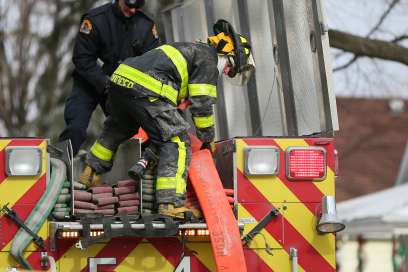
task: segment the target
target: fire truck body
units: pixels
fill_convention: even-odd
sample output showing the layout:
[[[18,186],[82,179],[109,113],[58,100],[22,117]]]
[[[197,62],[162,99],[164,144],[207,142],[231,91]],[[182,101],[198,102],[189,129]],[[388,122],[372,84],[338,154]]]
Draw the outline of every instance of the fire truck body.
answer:
[[[215,159],[224,188],[234,191],[234,206],[237,216],[237,228],[241,228],[243,238],[274,208],[279,212],[243,247],[248,271],[293,271],[292,267],[296,265],[299,271],[335,271],[335,234],[320,234],[316,229],[321,211],[322,198],[326,195],[334,195],[334,175],[335,163],[333,141],[328,138],[240,138],[219,142],[215,154]],[[24,256],[35,270],[50,269],[46,255],[54,257],[57,271],[174,271],[177,267],[189,269],[183,271],[216,271],[207,224],[180,224],[178,235],[170,238],[130,237],[117,237],[107,241],[98,242],[81,251],[76,245],[82,234],[82,226],[74,216],[71,220],[57,221],[46,221],[38,232],[47,245],[47,250],[41,250],[32,242],[25,251]],[[2,197],[2,206],[6,203],[25,220],[34,209],[46,188],[50,178],[49,155],[46,148],[47,141],[39,139],[2,139],[1,143],[0,160],[3,169],[0,190]],[[24,146],[28,149],[41,149],[41,172],[33,177],[5,176],[7,167],[13,167],[13,159],[18,161],[18,156],[10,156],[10,150]],[[11,245],[18,228],[15,222],[3,214],[1,218],[0,257],[0,268],[5,269],[20,266],[10,254]],[[309,160],[309,168],[296,168],[297,160]],[[102,224],[91,227],[91,235],[96,235],[103,230]],[[307,171],[310,175],[306,180],[294,177]],[[292,151],[311,152],[291,155]]]
[[[338,167],[333,135],[338,128],[335,99],[331,87],[330,62],[327,29],[323,9],[324,0],[298,0],[294,1],[272,0],[191,0],[164,7],[161,14],[167,42],[203,39],[211,32],[212,23],[221,17],[233,22],[237,30],[251,39],[256,65],[256,74],[246,87],[238,87],[222,80],[218,86],[218,94],[216,132],[218,141],[213,155],[216,168],[223,186],[229,193],[227,198],[236,217],[236,227],[240,232],[247,271],[336,271],[335,231],[339,230],[331,219],[334,211],[335,179]],[[57,180],[54,156],[64,161],[65,188],[72,192],[81,168],[81,161],[70,157],[69,142],[61,146],[39,138],[1,138],[0,143],[0,208],[5,206],[27,223],[30,219],[38,237],[20,252],[15,238],[24,232],[14,219],[4,213],[0,215],[0,271],[20,271],[23,266],[11,253],[28,262],[34,270],[62,271],[218,271],[235,271],[231,267],[220,267],[216,261],[219,256],[228,256],[229,235],[211,232],[205,222],[180,223],[171,237],[151,237],[168,227],[161,222],[145,223],[116,220],[104,225],[104,220],[93,221],[87,225],[77,217],[71,198],[69,215],[60,220],[53,219],[37,209]],[[103,178],[111,184],[126,177],[127,170],[140,154],[140,143],[131,140],[122,146],[115,158],[114,169]],[[122,229],[129,229],[140,234],[133,237],[126,235],[103,240],[83,246],[77,242],[90,237],[98,237]],[[40,248],[41,240],[38,236],[44,240],[45,248]],[[190,183],[188,191],[196,191]],[[212,165],[202,165],[203,170]],[[149,228],[149,235],[142,235]]]

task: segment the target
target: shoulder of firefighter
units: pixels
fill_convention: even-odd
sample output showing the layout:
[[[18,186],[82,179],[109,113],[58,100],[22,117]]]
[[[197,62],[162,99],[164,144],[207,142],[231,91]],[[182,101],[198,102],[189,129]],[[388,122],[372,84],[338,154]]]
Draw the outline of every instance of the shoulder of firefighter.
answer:
[[[189,99],[191,103],[190,109],[197,131],[197,136],[204,142],[211,142],[214,137],[214,124],[213,105],[216,101],[216,87],[218,76],[217,61],[218,63],[217,53],[213,46],[203,43],[194,43],[182,42],[163,45],[139,57],[126,59],[118,68],[111,77],[112,82],[123,87],[135,89],[138,96],[153,96],[167,99],[174,107],[181,103],[184,99]]]
[[[80,33],[88,35],[91,34],[94,29],[94,25],[99,25],[100,20],[105,20],[106,18],[107,13],[111,10],[112,6],[113,5],[109,3],[104,5],[91,9],[81,17],[81,25],[79,31]]]
[[[119,62],[129,57],[140,55],[156,47],[160,44],[156,27],[153,20],[148,16],[142,12],[138,12],[133,19],[127,21],[123,20],[115,14],[115,6],[109,3],[91,10],[82,17],[78,35],[75,43],[73,55],[73,60],[75,67],[75,73],[95,87],[96,91],[100,94],[104,92],[108,79],[117,67]],[[124,23],[125,27],[118,27],[116,30],[111,27]],[[99,58],[103,64],[102,68],[97,62]],[[114,31],[117,35],[111,35]]]

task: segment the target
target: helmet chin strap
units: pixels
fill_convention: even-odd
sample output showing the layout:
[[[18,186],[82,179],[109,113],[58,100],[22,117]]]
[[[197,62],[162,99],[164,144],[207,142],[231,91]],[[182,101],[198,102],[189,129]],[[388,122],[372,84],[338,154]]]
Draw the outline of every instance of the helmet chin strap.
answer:
[[[226,64],[227,64],[228,60],[227,56],[225,55],[218,55],[218,59],[217,68],[219,72],[219,75],[222,75]]]

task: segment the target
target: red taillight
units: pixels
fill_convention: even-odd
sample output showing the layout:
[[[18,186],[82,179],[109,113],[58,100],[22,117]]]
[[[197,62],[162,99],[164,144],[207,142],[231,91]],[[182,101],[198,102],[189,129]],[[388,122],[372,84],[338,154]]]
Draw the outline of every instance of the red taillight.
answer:
[[[292,147],[287,150],[286,157],[287,171],[287,175],[289,179],[302,180],[315,180],[324,179],[326,175],[326,153],[324,148],[318,147]]]

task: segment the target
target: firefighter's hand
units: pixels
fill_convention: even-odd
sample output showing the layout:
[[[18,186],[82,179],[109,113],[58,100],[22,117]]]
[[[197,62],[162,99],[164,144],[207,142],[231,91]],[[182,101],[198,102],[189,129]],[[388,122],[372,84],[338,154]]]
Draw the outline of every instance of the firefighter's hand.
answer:
[[[87,188],[97,185],[100,183],[100,176],[96,174],[94,170],[88,165],[86,165],[84,169],[80,175],[79,182],[87,186]]]
[[[200,149],[202,150],[204,149],[208,149],[212,154],[215,150],[215,143],[213,142],[207,142],[203,143],[203,144]]]

